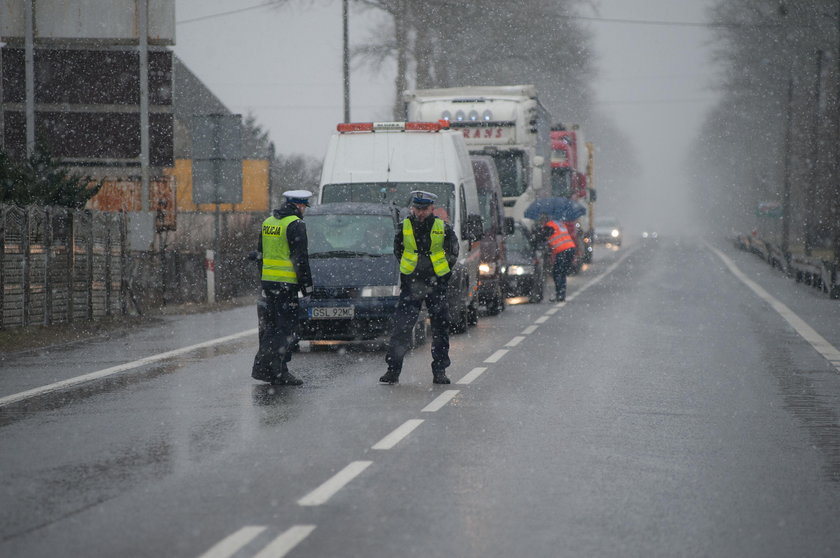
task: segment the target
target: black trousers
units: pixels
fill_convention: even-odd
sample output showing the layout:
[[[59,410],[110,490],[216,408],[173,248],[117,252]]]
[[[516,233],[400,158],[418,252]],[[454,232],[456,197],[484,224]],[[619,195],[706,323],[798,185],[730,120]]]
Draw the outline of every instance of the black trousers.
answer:
[[[258,300],[257,307],[259,330],[259,347],[252,369],[252,377],[258,380],[269,381],[281,374],[291,359],[291,347],[298,339],[299,317],[298,286],[282,283],[269,283],[268,288],[263,281],[263,296]]]
[[[411,344],[413,329],[416,324],[422,304],[425,302],[430,316],[432,331],[432,370],[436,373],[443,372],[450,365],[449,352],[449,313],[447,297],[448,276],[444,278],[421,279],[402,275],[401,280],[401,288],[399,300],[393,320],[393,331],[386,351],[386,362],[390,370],[401,371],[404,358]]]
[[[561,300],[565,299],[567,282],[567,276],[571,269],[575,252],[575,248],[570,248],[555,255],[555,260],[552,272],[555,285],[555,293],[557,300]]]

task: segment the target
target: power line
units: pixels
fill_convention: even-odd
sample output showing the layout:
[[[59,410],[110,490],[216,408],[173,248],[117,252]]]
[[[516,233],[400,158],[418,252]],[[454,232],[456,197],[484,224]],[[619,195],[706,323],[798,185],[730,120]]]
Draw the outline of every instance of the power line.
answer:
[[[676,21],[650,20],[641,20],[610,18],[593,17],[583,16],[565,16],[558,16],[565,19],[591,21],[602,23],[613,23],[664,26],[682,26],[711,28],[716,27],[780,27],[782,24],[762,24],[727,22],[698,22]]]
[[[270,1],[257,5],[219,13],[206,15],[179,21],[176,22],[176,25],[181,25],[204,20],[226,16],[261,8],[268,7],[274,3]]]

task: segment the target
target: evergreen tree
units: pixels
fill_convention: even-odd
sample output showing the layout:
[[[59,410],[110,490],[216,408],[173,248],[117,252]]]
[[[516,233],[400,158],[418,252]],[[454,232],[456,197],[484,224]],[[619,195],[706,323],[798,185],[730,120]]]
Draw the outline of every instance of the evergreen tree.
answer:
[[[70,172],[53,158],[46,145],[39,143],[30,158],[20,162],[14,161],[5,151],[0,151],[0,203],[11,204],[22,206],[31,205],[58,206],[74,208],[82,208],[101,188],[102,182],[95,182],[89,177]]]

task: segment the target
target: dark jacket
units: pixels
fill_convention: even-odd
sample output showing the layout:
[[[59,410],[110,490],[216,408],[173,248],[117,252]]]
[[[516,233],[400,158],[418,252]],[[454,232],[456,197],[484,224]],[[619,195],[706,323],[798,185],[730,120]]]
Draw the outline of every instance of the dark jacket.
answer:
[[[298,287],[304,295],[311,295],[313,291],[312,276],[309,263],[308,250],[308,241],[305,223],[301,220],[297,220],[288,225],[286,230],[290,251],[290,255],[298,280]],[[272,215],[277,219],[282,219],[291,215],[302,216],[295,205],[290,203],[285,203],[281,208],[273,210]],[[262,281],[263,288],[277,288],[277,282]],[[262,233],[258,240],[258,252],[262,255]]]
[[[435,217],[431,216],[421,222],[412,214],[409,218],[412,224],[419,255],[417,267],[411,275],[420,278],[431,278],[436,276],[430,258],[431,232]],[[450,225],[444,222],[445,235],[444,240],[444,250],[451,271],[454,267],[459,253],[458,239]],[[404,250],[402,226],[402,221],[394,238],[394,253],[398,260],[401,259]]]

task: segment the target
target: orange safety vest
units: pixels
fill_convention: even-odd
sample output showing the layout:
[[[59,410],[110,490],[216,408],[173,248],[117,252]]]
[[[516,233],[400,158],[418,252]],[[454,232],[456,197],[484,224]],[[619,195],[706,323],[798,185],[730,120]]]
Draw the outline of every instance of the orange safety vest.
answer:
[[[547,241],[549,246],[551,249],[553,254],[558,254],[566,250],[576,248],[576,245],[573,239],[564,225],[555,221],[550,221],[546,224],[554,231]]]

